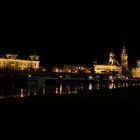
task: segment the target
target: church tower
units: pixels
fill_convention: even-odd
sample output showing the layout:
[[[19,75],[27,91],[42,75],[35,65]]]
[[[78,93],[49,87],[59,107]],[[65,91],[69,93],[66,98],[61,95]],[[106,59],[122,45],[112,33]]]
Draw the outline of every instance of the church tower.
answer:
[[[121,57],[121,64],[125,70],[128,68],[128,56],[126,52],[125,44],[123,42],[123,47]]]
[[[112,49],[109,55],[109,65],[115,65],[116,63],[116,57],[114,51],[113,53],[113,49]]]

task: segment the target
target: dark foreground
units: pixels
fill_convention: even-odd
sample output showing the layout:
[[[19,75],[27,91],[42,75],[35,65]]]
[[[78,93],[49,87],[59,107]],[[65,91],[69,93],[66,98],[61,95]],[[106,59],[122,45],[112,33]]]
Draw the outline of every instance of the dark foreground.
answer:
[[[24,98],[12,99],[2,99],[0,102],[0,117],[1,123],[0,125],[2,129],[1,134],[6,133],[5,137],[11,137],[11,138],[19,136],[25,137],[29,135],[33,138],[37,138],[39,139],[46,138],[49,136],[85,136],[100,137],[104,138],[109,137],[113,139],[120,136],[128,136],[137,137],[139,133],[140,121],[140,87],[134,87],[126,89],[106,90],[95,91],[94,93],[90,93],[85,91],[81,93],[77,94],[65,95],[44,95]]]

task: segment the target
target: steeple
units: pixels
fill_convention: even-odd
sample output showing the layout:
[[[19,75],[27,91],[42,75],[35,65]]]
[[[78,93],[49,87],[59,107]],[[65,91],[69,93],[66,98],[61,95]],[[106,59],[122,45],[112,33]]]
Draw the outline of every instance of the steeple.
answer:
[[[123,45],[121,57],[121,63],[124,69],[126,70],[128,67],[128,56],[126,52],[125,42],[125,38],[123,38]]]
[[[109,55],[109,64],[111,65],[115,65],[116,63],[116,58],[115,54],[113,50],[113,48],[112,48]]]
[[[125,48],[125,37],[123,37],[123,48]]]

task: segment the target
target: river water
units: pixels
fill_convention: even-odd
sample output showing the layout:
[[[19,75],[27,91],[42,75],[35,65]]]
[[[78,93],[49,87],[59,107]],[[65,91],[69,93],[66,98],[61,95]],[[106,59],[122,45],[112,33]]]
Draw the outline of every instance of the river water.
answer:
[[[82,82],[78,82],[74,81],[76,82],[52,82],[44,84],[34,84],[28,83],[28,85],[19,85],[21,86],[12,85],[9,87],[0,87],[0,99],[5,98],[11,98],[21,97],[21,98],[29,96],[33,96],[45,94],[75,94],[80,93],[84,91],[92,93],[94,93],[95,90],[106,89],[110,89],[110,90],[123,87],[125,88],[135,86],[140,86],[140,83],[102,83]]]

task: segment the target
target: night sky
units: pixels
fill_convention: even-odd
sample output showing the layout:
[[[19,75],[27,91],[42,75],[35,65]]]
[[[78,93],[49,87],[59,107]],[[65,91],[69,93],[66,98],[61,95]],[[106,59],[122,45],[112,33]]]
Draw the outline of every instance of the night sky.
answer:
[[[120,55],[123,44],[123,38],[125,38],[125,42],[127,51],[129,56],[129,64],[134,66],[136,64],[136,60],[140,58],[140,30],[139,25],[133,24],[134,25],[119,23],[121,24],[113,23],[108,23],[98,22],[100,23],[83,22],[83,24],[77,24],[74,20],[70,20],[61,16],[57,17],[56,16],[49,18],[47,15],[45,19],[43,14],[41,18],[39,11],[26,11],[27,14],[23,13],[17,16],[13,16],[14,14],[10,15],[10,17],[6,17],[6,21],[3,20],[3,26],[1,34],[2,35],[1,39],[0,52],[1,54],[12,51],[18,53],[22,56],[32,54],[35,50],[38,55],[40,55],[41,65],[48,66],[54,65],[73,64],[81,64],[92,65],[95,60],[100,63],[104,63],[108,62],[108,56],[109,52],[113,47],[118,59],[120,62]]]
[[[128,55],[129,55],[129,65],[135,66],[137,58],[138,59],[140,59],[140,42],[139,25],[133,24],[134,25],[126,24],[108,24],[110,23],[102,24],[94,23],[94,24],[87,26],[88,24],[89,23],[83,24],[79,27],[75,27],[75,25],[71,25],[71,23],[69,23],[69,24],[65,26],[52,24],[49,29],[49,35],[47,43],[48,53],[48,57],[54,56],[53,60],[52,62],[57,64],[58,63],[81,64],[85,64],[89,65],[96,61],[100,63],[104,63],[108,62],[108,56],[111,49],[112,48],[114,48],[118,61],[120,62],[120,58],[121,50],[123,46],[123,40],[125,37],[125,43]],[[47,61],[49,62],[49,58]]]
[[[56,0],[58,1],[54,0],[48,0],[48,8],[64,8],[64,0]]]
[[[13,0],[11,1],[2,1],[0,4],[0,8],[40,8],[40,0],[33,0],[35,1],[27,0],[19,0],[17,1]]]

